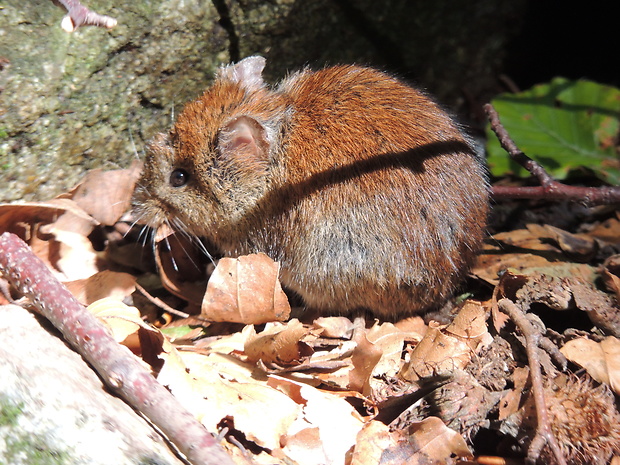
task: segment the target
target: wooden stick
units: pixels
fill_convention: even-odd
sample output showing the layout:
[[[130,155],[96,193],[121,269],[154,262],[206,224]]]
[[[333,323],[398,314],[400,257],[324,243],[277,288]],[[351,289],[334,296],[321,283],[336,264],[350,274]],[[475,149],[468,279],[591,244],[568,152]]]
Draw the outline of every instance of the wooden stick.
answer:
[[[533,199],[566,200],[577,201],[587,206],[615,204],[620,202],[620,187],[590,187],[570,186],[554,180],[539,163],[533,160],[519,149],[501,123],[497,112],[491,104],[487,104],[483,107],[488,116],[492,129],[496,134],[501,145],[511,158],[534,176],[539,182],[541,186],[493,186],[492,194],[495,199]]]
[[[13,234],[6,232],[0,236],[0,271],[18,290],[30,298],[43,315],[62,333],[67,341],[94,367],[106,384],[132,407],[142,413],[164,433],[194,465],[232,465],[233,461],[198,420],[182,406],[176,398],[147,371],[127,348],[118,344],[98,321],[53,275],[47,267],[20,238]]]

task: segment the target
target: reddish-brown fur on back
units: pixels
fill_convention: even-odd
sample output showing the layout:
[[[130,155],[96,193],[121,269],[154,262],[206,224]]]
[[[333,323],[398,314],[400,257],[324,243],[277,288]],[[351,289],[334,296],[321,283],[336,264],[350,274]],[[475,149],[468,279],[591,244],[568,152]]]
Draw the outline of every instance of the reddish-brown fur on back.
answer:
[[[302,296],[308,306],[335,313],[364,308],[385,316],[395,317],[438,306],[450,296],[473,260],[483,236],[488,205],[486,177],[481,161],[475,156],[467,140],[450,118],[426,95],[377,70],[354,66],[339,66],[315,72],[305,71],[292,75],[271,91],[261,81],[262,59],[253,57],[222,70],[213,87],[184,109],[169,137],[157,138],[147,160],[139,204],[155,222],[169,217],[194,234],[206,236],[223,252],[232,255],[261,251],[282,262],[282,282]],[[186,170],[191,180],[181,187],[170,187],[169,176],[176,169]]]

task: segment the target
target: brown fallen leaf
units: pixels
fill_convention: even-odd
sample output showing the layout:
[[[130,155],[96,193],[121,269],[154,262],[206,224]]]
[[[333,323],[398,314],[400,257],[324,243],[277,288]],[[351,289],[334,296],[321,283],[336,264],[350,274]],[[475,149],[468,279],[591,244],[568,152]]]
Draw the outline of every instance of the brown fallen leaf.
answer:
[[[155,260],[163,286],[173,294],[193,305],[199,307],[203,300],[206,287],[206,270],[201,259],[204,255],[195,245],[191,239],[179,232],[175,232],[164,224],[155,233]]]
[[[525,274],[532,272],[548,273],[554,276],[562,276],[566,277],[579,276],[593,280],[594,268],[586,264],[572,263],[560,248],[550,243],[543,237],[538,236],[527,229],[498,233],[487,240],[471,272],[475,276],[493,285],[497,285],[499,281],[498,275],[508,269]]]
[[[284,393],[268,385],[266,377],[257,373],[254,366],[227,355],[214,353],[207,355],[191,352],[180,352],[167,342],[160,357],[165,362],[157,377],[159,381],[170,389],[180,402],[196,415],[209,431],[217,431],[219,423],[225,418],[230,418],[236,429],[244,434],[245,438],[267,449],[275,449],[279,447],[283,436],[289,433],[292,424],[302,412],[302,406],[297,403]]]
[[[0,204],[0,232],[9,231],[18,235],[27,242],[31,239],[34,225],[61,222],[61,228],[85,235],[89,235],[98,222],[89,215],[74,202],[69,199],[53,199],[45,202],[34,202],[14,204]]]
[[[248,339],[245,344],[244,351],[248,361],[255,363],[259,360],[266,364],[275,363],[279,365],[286,365],[298,363],[303,355],[310,355],[309,347],[301,342],[302,338],[310,333],[311,329],[303,325],[296,318],[284,324],[274,324],[266,326],[262,332]]]
[[[212,321],[223,321],[250,324],[261,324],[272,321],[283,321],[289,318],[290,312],[290,306],[287,298],[282,289],[278,278],[279,264],[270,259],[267,255],[261,253],[243,256],[236,259],[224,258],[220,260],[210,279],[203,299],[201,316]]]
[[[411,354],[409,362],[404,365],[400,373],[402,377],[413,382],[446,370],[450,371],[457,368],[462,369],[469,363],[473,354],[483,345],[493,340],[486,328],[486,310],[478,303],[469,302],[464,304],[451,325],[447,326],[440,325],[435,322],[431,322],[425,336],[415,348]]]
[[[365,424],[357,436],[356,444],[352,452],[350,465],[373,465],[381,463],[381,460],[383,452],[396,444],[395,433],[390,432],[388,426],[381,422],[373,420]]]
[[[588,260],[598,251],[598,243],[590,236],[583,234],[573,234],[551,225],[527,224],[527,229],[540,238],[545,238],[550,239],[556,242],[562,251],[581,260]]]
[[[314,320],[313,323],[314,327],[322,330],[321,334],[323,337],[334,338],[339,338],[350,339],[354,328],[353,322],[347,317],[339,316],[341,317],[320,317]]]
[[[26,241],[36,255],[44,261],[60,281],[85,278],[99,271],[96,262],[97,257],[90,241],[87,237],[99,223],[88,215],[72,201],[68,199],[55,199],[47,202],[18,204],[8,204],[0,205],[0,232],[5,231],[13,232]]]
[[[620,337],[620,312],[618,308],[618,300],[598,289],[594,283],[586,282],[582,279],[576,278],[570,280],[570,288],[575,306],[579,309],[586,312],[591,322],[608,334],[616,337]]]
[[[376,347],[380,349],[382,354],[380,359],[374,368],[372,374],[376,377],[380,377],[384,376],[393,377],[400,371],[402,364],[402,356],[404,348],[404,342],[405,334],[392,323],[384,323],[382,324],[376,323],[367,331],[366,336],[368,340]]]
[[[130,207],[133,191],[142,169],[142,162],[134,161],[129,169],[103,171],[99,169],[95,169],[88,172],[78,185],[69,192],[58,197],[72,199],[77,205],[103,225],[113,226]]]
[[[513,379],[514,388],[508,391],[505,396],[501,400],[499,406],[499,416],[498,418],[501,422],[518,411],[521,404],[523,395],[525,391],[525,387],[529,378],[529,369],[527,366],[514,368]]]
[[[279,377],[271,377],[270,385],[279,386],[288,385],[284,390],[291,393],[291,398],[296,399],[303,407],[302,413],[291,427],[286,437],[282,439],[282,450],[286,455],[300,465],[333,464],[344,464],[348,452],[355,444],[357,435],[362,428],[364,423],[362,418],[346,400],[310,386]],[[303,442],[307,439],[311,439],[309,445]]]
[[[619,254],[608,257],[603,264],[603,270],[602,274],[603,280],[606,286],[610,291],[615,293],[616,300],[620,302],[620,254]]]
[[[142,321],[140,313],[138,309],[127,305],[113,298],[104,298],[94,302],[87,307],[89,311],[95,315],[110,331],[116,341],[126,346],[136,353],[141,353],[140,340],[138,333],[140,330],[157,333],[156,339],[163,341],[163,337],[159,331],[146,323]]]
[[[429,417],[422,421],[411,424],[406,430],[389,432],[388,427],[377,422],[369,422],[358,436],[356,445],[352,455],[351,465],[425,465],[429,464],[440,465],[456,463],[456,458],[469,459],[473,457],[464,439],[457,433],[446,426],[439,418]]]
[[[569,341],[560,349],[566,358],[580,366],[586,369],[589,374],[598,382],[608,384],[615,393],[620,395],[620,339],[611,336],[604,339],[600,342],[596,342],[586,338],[579,338]]]
[[[618,245],[620,244],[620,220],[617,218],[610,218],[597,224],[588,231],[588,235],[596,239],[605,244]]]
[[[366,396],[371,396],[371,386],[370,382],[373,371],[381,359],[383,354],[382,348],[372,342],[368,338],[368,334],[361,334],[356,341],[357,345],[353,351],[351,359],[354,368],[349,373],[349,381],[348,388],[359,392]]]
[[[98,300],[105,298],[110,298],[121,301],[135,291],[136,278],[128,273],[114,272],[108,270],[104,270],[84,279],[67,282],[65,284],[72,293],[79,301],[85,305],[89,305]]]

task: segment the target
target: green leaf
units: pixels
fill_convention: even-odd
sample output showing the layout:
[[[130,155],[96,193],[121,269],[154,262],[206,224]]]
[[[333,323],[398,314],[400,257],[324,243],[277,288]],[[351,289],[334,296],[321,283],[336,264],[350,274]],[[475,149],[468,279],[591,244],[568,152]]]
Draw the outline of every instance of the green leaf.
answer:
[[[546,84],[541,84],[519,94],[501,94],[491,102],[499,114],[501,122],[519,148],[527,155],[542,164],[555,179],[565,179],[570,171],[583,167],[591,169],[599,178],[612,184],[620,184],[620,160],[618,150],[618,140],[620,113],[620,90],[614,87],[602,85],[586,80],[573,81],[559,77]],[[487,131],[488,141],[487,145],[488,161],[492,174],[499,176],[511,173],[520,176],[529,176],[526,170],[516,164],[500,146],[495,135],[488,127]]]
[[[167,336],[172,339],[180,339],[182,338],[194,330],[194,328],[188,325],[172,327],[165,328],[161,328],[161,332]]]

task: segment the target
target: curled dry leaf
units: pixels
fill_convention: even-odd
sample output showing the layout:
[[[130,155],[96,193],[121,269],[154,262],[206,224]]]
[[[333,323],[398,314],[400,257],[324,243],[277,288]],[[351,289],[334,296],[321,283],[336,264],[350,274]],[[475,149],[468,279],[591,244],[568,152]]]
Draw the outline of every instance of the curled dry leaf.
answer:
[[[104,298],[110,298],[120,301],[132,294],[135,290],[136,277],[127,273],[105,270],[91,276],[88,278],[64,283],[72,293],[82,304],[87,305]]]
[[[18,235],[27,242],[30,240],[34,225],[55,223],[61,221],[64,229],[88,235],[98,223],[95,219],[91,217],[74,202],[68,199],[55,199],[44,202],[35,202],[15,204],[0,204],[0,232],[9,231]]]
[[[463,369],[469,362],[473,353],[483,344],[488,342],[492,339],[488,332],[486,325],[486,313],[484,309],[479,303],[467,302],[456,316],[452,324],[446,327],[433,322],[429,326],[427,333],[411,354],[409,362],[402,367],[401,374],[404,378],[410,381],[415,381],[421,378],[431,376],[445,370],[450,371],[456,368]]]
[[[160,356],[165,362],[158,375],[158,380],[170,389],[183,405],[195,414],[209,431],[216,431],[221,420],[228,417],[232,420],[236,429],[242,432],[246,438],[265,448],[272,449],[279,448],[281,440],[300,413],[302,407],[278,390],[268,386],[266,378],[255,376],[254,366],[229,356],[214,353],[207,356],[191,352],[179,352],[169,343],[164,346],[164,351]]]
[[[620,340],[615,337],[608,337],[600,342],[596,342],[586,338],[580,338],[569,341],[561,348],[561,351],[567,359],[586,369],[589,374],[598,382],[608,384],[615,393],[620,395]]]
[[[398,431],[390,432],[387,426],[375,421],[367,423],[362,431],[358,435],[356,445],[352,455],[351,465],[373,465],[379,463],[383,465],[399,465],[446,464],[455,462],[454,457],[469,459],[473,457],[464,439],[454,431],[448,428],[439,418],[429,417],[421,422],[413,423],[404,431]]]
[[[286,436],[282,438],[282,450],[285,455],[300,465],[314,465],[318,463],[333,464],[343,464],[348,451],[352,448],[355,443],[357,435],[363,426],[363,421],[352,406],[345,400],[307,385],[279,377],[271,377],[269,383],[288,393],[291,397],[303,406],[303,412],[291,426]],[[308,438],[311,442],[307,445]]]
[[[382,348],[370,341],[367,334],[361,334],[356,341],[357,344],[353,352],[351,359],[354,368],[349,373],[349,381],[348,388],[359,392],[368,397],[371,393],[371,387],[370,382],[373,371],[382,358],[383,352]]]
[[[302,353],[309,354],[307,351],[302,351],[302,338],[311,332],[310,328],[305,327],[296,318],[285,324],[274,324],[266,326],[263,331],[246,341],[244,351],[249,361],[254,362],[261,360],[266,364],[275,363],[279,365],[286,365],[298,362],[302,357]]]
[[[367,333],[367,339],[382,351],[381,358],[372,371],[373,376],[395,376],[401,368],[401,363],[404,346],[404,333],[390,323],[377,324],[370,328]]]
[[[597,242],[590,236],[583,234],[573,234],[551,225],[527,224],[527,229],[535,235],[541,238],[545,238],[550,239],[556,242],[562,251],[574,257],[578,257],[584,261],[592,257],[598,249]]]
[[[499,285],[499,275],[506,270],[511,269],[527,272],[529,270],[547,271],[554,276],[580,276],[588,280],[594,280],[596,270],[587,264],[573,263],[561,249],[550,243],[546,237],[541,237],[527,229],[523,229],[496,234],[486,242],[471,271],[473,275],[493,285]]]
[[[142,168],[141,162],[135,160],[129,169],[103,171],[99,169],[95,169],[88,172],[80,182],[70,192],[59,197],[72,199],[79,207],[102,224],[108,226],[113,226],[130,207],[132,194]]]
[[[202,317],[214,321],[223,321],[250,324],[260,324],[272,321],[283,321],[289,318],[290,312],[290,306],[287,298],[282,289],[278,278],[279,264],[270,259],[267,255],[260,253],[240,257],[236,259],[224,258],[220,260],[209,281],[202,305]]]
[[[607,258],[603,265],[603,271],[602,275],[604,283],[609,290],[615,293],[616,299],[620,303],[620,253]]]
[[[508,391],[505,396],[501,400],[499,406],[499,415],[498,419],[502,421],[517,412],[522,402],[522,397],[527,383],[529,379],[529,367],[525,366],[526,367],[518,367],[514,369],[513,380],[514,388]]]
[[[354,326],[352,321],[346,317],[341,316],[339,317],[320,317],[314,320],[313,323],[314,327],[322,330],[321,336],[329,338],[337,338],[350,339],[353,333]]]
[[[206,287],[206,271],[201,259],[203,254],[188,237],[169,228],[164,223],[155,233],[155,259],[162,284],[165,288],[178,297],[196,306],[200,306]]]
[[[80,233],[59,229],[52,225],[46,225],[43,229],[53,236],[53,240],[48,241],[48,250],[54,254],[48,257],[53,264],[54,268],[62,273],[61,281],[84,279],[91,276],[99,271],[99,267],[97,262],[98,256],[92,245],[91,241],[87,237]]]
[[[0,205],[0,232],[7,231],[15,233],[29,244],[35,254],[45,262],[59,280],[63,281],[86,278],[98,271],[96,264],[96,253],[87,237],[93,230],[98,223],[71,200],[67,199],[55,199],[48,202]]]
[[[128,306],[118,300],[111,298],[105,298],[94,302],[88,306],[88,310],[96,316],[110,331],[117,342],[122,343],[135,351],[139,345],[137,333],[141,328],[151,331],[157,331],[142,321],[140,313],[137,308]]]

